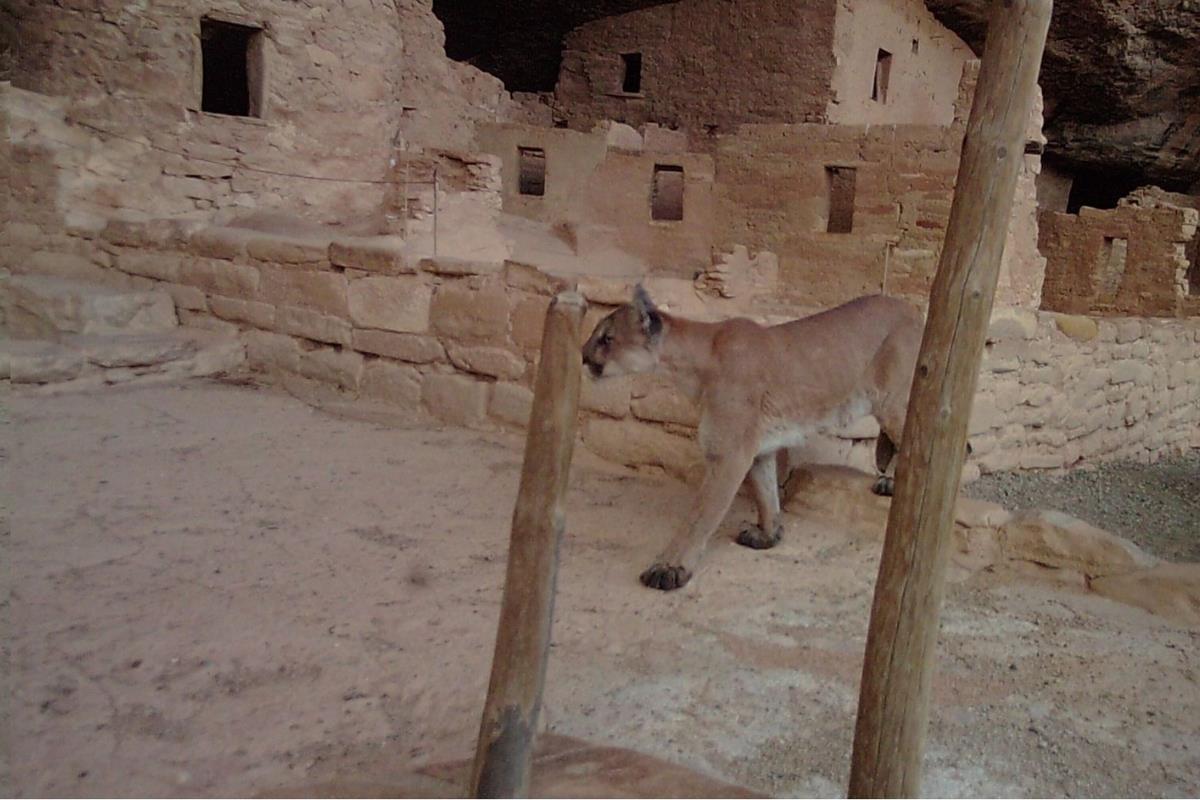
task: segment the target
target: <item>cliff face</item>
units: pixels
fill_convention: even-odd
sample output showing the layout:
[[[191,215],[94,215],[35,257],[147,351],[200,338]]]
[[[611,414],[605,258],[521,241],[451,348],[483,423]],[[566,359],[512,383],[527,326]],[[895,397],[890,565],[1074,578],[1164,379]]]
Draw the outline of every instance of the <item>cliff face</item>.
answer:
[[[1156,0],[1152,2],[1125,0],[1057,0],[1040,79],[1046,96],[1047,153],[1071,165],[1136,174],[1145,180],[1185,189],[1200,180],[1200,0]],[[925,0],[929,9],[981,53],[989,0]]]

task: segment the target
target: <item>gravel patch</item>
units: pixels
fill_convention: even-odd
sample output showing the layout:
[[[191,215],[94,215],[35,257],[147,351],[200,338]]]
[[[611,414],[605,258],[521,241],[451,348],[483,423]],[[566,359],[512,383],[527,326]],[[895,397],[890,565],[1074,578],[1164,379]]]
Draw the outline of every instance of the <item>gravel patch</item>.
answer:
[[[1200,561],[1200,450],[1194,450],[1186,455],[1148,465],[1130,462],[1109,462],[1090,470],[1078,470],[1063,474],[1028,472],[1009,472],[986,475],[964,488],[968,496],[997,502],[1012,510],[1027,508],[1043,508],[1063,511],[1130,540],[1156,556],[1173,561]]]

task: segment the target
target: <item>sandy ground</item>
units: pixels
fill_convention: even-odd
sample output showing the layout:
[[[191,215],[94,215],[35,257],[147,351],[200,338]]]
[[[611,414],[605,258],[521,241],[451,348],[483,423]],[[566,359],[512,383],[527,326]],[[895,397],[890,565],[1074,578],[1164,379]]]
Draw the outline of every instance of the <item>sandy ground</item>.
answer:
[[[1193,450],[1183,455],[1150,464],[1131,462],[1108,462],[1089,469],[1057,474],[1033,471],[998,473],[986,476],[970,484],[966,491],[970,495],[1000,503],[1008,508],[1053,508],[1064,511],[1131,540],[1150,553],[1170,561],[1200,561],[1200,450]]]
[[[464,756],[474,744],[489,664],[522,441],[515,435],[385,425],[332,416],[271,390],[192,382],[186,386],[45,397],[10,391],[4,398],[4,493],[12,524],[0,534],[3,581],[3,692],[0,791],[17,795],[244,795],[332,779],[383,781],[413,767]],[[750,505],[739,499],[697,579],[682,592],[661,595],[635,581],[690,500],[682,484],[608,467],[578,451],[572,483],[544,716],[547,729],[598,742],[634,747],[777,795],[826,795],[844,791],[867,613],[879,546],[876,539],[792,516],[778,549],[754,553],[729,541]],[[929,795],[1196,795],[1200,788],[1200,633],[1061,584],[984,572],[955,582],[947,594],[924,787]]]

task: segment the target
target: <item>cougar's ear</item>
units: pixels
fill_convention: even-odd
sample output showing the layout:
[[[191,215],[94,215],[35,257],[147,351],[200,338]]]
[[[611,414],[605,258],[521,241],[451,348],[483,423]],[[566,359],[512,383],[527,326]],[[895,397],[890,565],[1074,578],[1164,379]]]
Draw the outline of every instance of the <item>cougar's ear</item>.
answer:
[[[653,338],[661,332],[662,326],[662,317],[644,287],[639,283],[634,288],[632,304],[639,316],[640,323],[644,333]]]

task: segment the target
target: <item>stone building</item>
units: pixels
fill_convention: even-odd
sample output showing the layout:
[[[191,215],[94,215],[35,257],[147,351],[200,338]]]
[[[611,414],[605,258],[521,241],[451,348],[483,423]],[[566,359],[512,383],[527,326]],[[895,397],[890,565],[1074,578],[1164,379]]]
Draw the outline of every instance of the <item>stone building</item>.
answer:
[[[0,90],[0,162],[10,187],[0,240],[0,309],[10,336],[46,331],[62,309],[87,299],[88,285],[153,299],[186,327],[226,336],[258,371],[376,401],[421,408],[453,425],[523,425],[527,419],[542,319],[553,291],[575,283],[592,304],[588,324],[625,299],[638,279],[670,310],[711,318],[741,314],[772,322],[880,289],[922,303],[940,253],[977,64],[964,44],[914,0],[681,1],[587,23],[567,35],[556,91],[542,95],[508,92],[497,78],[445,56],[442,27],[429,0],[182,0],[168,4],[17,1],[4,10],[13,27]],[[1040,114],[1031,124],[972,427],[972,470],[1060,468],[1107,457],[1155,458],[1200,443],[1200,328],[1192,301],[1159,302],[1192,285],[1196,210],[1175,196],[1140,195],[1102,221],[1090,212],[1050,222],[1039,206]],[[688,475],[695,464],[695,409],[666,385],[643,378],[583,387],[583,445],[612,460]],[[873,426],[861,421],[815,445],[808,457],[865,464]],[[1166,264],[1129,283],[1080,280],[1081,252],[1138,277],[1143,261]],[[32,382],[79,380],[79,374],[9,353],[10,378]],[[103,373],[107,382],[137,378],[137,365]]]

